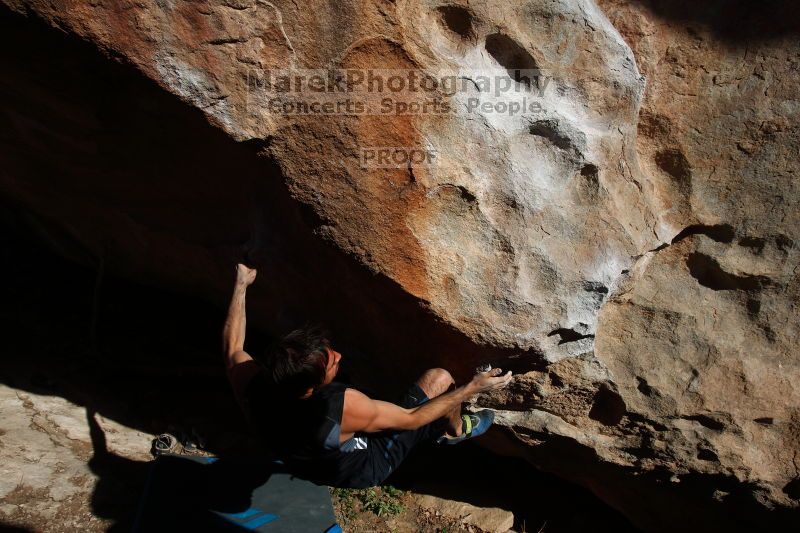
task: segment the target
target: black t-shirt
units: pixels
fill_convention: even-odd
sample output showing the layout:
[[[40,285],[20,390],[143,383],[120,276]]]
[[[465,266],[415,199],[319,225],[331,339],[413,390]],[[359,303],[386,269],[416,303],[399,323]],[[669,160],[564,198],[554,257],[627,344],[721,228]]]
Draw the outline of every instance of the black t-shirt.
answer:
[[[262,372],[253,377],[245,393],[251,422],[267,447],[283,460],[292,474],[320,484],[342,487],[355,487],[368,486],[373,478],[372,463],[366,435],[357,435],[340,445],[341,424],[346,384],[333,382],[318,389],[309,398],[303,399],[276,397]]]

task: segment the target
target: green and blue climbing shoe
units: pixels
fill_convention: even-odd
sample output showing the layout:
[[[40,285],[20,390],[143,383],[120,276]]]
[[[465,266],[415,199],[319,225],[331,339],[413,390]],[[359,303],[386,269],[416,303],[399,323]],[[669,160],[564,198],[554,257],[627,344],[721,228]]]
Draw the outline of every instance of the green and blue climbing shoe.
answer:
[[[492,424],[494,419],[494,412],[488,409],[484,409],[475,413],[466,413],[462,414],[462,434],[457,437],[452,437],[445,435],[439,438],[436,442],[443,444],[453,445],[484,434]]]

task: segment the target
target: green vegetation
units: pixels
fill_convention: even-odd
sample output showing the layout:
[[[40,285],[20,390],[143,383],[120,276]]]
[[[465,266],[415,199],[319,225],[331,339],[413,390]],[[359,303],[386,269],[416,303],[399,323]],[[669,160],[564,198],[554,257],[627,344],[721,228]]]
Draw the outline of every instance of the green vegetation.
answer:
[[[404,508],[401,502],[404,492],[391,486],[363,489],[350,489],[332,488],[332,496],[339,501],[342,512],[349,521],[360,511],[369,511],[377,516],[396,515],[403,512]]]
[[[340,509],[346,520],[352,520],[356,513],[355,506],[354,489],[336,488],[332,488],[331,493],[333,498],[339,502]]]
[[[386,486],[379,489],[367,489],[361,501],[365,509],[372,512],[378,516],[391,515],[395,515],[401,513],[404,509],[400,501],[403,492],[391,486]]]

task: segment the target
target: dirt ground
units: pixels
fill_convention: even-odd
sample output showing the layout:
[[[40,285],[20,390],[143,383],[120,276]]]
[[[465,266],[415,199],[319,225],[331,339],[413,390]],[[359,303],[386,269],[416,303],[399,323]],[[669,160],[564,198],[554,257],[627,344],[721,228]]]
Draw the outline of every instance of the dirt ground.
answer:
[[[363,533],[381,531],[401,533],[435,533],[456,532],[483,533],[487,531],[473,525],[465,524],[458,518],[444,516],[438,512],[421,506],[415,493],[384,488],[357,490],[331,489],[332,500],[337,521],[345,533]]]

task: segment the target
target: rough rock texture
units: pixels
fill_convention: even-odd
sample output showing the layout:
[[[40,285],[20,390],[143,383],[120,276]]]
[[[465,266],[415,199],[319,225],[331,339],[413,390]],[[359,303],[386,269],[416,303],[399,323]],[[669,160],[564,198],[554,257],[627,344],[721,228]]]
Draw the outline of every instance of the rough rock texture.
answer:
[[[451,500],[447,500],[430,495],[422,495],[417,498],[420,507],[459,521],[466,525],[476,526],[479,530],[494,533],[507,533],[514,526],[514,514],[506,510],[492,507],[480,507],[467,503]]]
[[[465,370],[487,355],[521,373],[507,392],[480,401],[499,410],[498,419],[510,429],[494,445],[588,486],[646,529],[752,528],[798,520],[800,427],[798,384],[798,198],[798,8],[791,2],[697,2],[642,0],[580,0],[464,3],[363,1],[332,4],[255,0],[59,3],[40,0],[3,0],[13,10],[32,14],[87,40],[136,69],[196,109],[241,145],[227,145],[219,133],[193,133],[191,139],[172,139],[151,161],[175,164],[149,173],[118,146],[131,132],[113,128],[116,118],[83,110],[97,99],[49,94],[45,77],[27,76],[36,66],[15,66],[19,86],[3,116],[12,133],[2,146],[11,163],[2,173],[2,192],[47,221],[47,239],[108,268],[157,282],[180,280],[181,289],[220,299],[226,288],[224,270],[244,240],[261,270],[282,281],[262,291],[260,322],[273,324],[282,298],[320,316],[338,308],[340,329],[356,319],[368,332],[362,346],[375,349],[391,338],[382,363],[387,371],[424,362]],[[434,95],[452,105],[453,113],[299,116],[270,113],[264,69],[403,69],[455,73],[474,88]],[[414,147],[435,151],[437,164],[383,168],[360,164],[363,148]],[[543,76],[498,94],[477,91],[480,75],[506,78],[515,68],[540,69]],[[469,109],[470,97],[493,104],[535,99],[543,110],[515,115]],[[162,123],[120,110],[135,132]],[[314,303],[292,296],[301,285],[310,294],[351,305]],[[57,118],[29,110],[38,99],[51,103]],[[74,185],[45,170],[49,161],[78,182]],[[322,246],[315,235],[335,244],[345,255]],[[351,269],[353,259],[379,277]],[[99,151],[109,167],[92,167]],[[393,363],[398,354],[407,352],[407,366]],[[257,150],[271,163],[253,163]],[[274,181],[283,179],[292,199]],[[117,178],[104,184],[105,169]],[[165,121],[166,131],[184,132]]]
[[[62,398],[18,391],[0,384],[0,455],[2,462],[0,469],[0,520],[7,525],[32,526],[41,531],[105,531],[112,524],[92,514],[91,510],[104,504],[93,492],[100,481],[98,466],[104,456],[115,457],[118,464],[110,465],[123,476],[125,463],[145,465],[150,456],[149,441],[151,437],[95,414],[87,416],[87,410]],[[102,450],[93,449],[92,443],[97,437],[89,434],[93,431],[99,433],[106,447]],[[114,487],[105,486],[109,503],[114,506]]]

